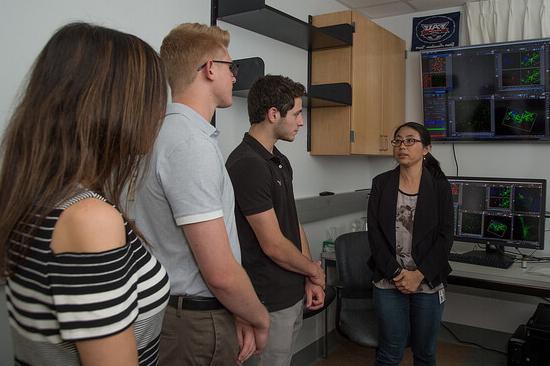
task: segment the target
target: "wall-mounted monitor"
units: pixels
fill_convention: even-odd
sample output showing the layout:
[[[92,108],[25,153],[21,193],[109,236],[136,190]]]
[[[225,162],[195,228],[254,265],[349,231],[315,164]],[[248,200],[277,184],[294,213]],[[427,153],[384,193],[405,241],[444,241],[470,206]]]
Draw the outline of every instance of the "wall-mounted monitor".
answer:
[[[543,141],[550,142],[550,39],[533,41],[502,43],[476,46],[426,51],[421,52],[424,123],[431,135],[433,141]]]

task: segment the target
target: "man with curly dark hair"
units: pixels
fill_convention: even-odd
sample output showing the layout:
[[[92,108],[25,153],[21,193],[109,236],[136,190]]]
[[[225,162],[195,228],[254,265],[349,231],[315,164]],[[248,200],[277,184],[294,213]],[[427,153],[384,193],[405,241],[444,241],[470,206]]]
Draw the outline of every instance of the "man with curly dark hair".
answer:
[[[243,265],[251,279],[257,294],[270,313],[271,323],[267,345],[263,353],[254,360],[261,365],[289,365],[292,357],[293,348],[302,323],[302,314],[304,294],[306,299],[306,308],[317,309],[323,306],[325,278],[320,263],[311,260],[307,238],[297,216],[292,185],[293,172],[289,160],[274,146],[278,140],[292,142],[303,123],[301,98],[306,91],[303,85],[283,76],[267,75],[254,83],[248,95],[248,110],[251,127],[241,143],[229,156],[226,165],[233,184],[236,198],[236,218]]]

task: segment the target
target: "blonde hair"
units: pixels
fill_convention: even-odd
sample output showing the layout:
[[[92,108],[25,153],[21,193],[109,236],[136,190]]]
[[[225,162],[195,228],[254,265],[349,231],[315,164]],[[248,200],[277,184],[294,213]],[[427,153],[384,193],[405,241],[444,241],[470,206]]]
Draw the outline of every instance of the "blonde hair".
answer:
[[[169,83],[172,90],[172,94],[174,94],[190,85],[195,79],[199,67],[210,58],[215,57],[220,51],[224,51],[229,45],[230,36],[228,32],[216,26],[208,26],[204,24],[194,23],[184,23],[172,29],[168,35],[163,40],[160,52],[161,57],[166,67]]]

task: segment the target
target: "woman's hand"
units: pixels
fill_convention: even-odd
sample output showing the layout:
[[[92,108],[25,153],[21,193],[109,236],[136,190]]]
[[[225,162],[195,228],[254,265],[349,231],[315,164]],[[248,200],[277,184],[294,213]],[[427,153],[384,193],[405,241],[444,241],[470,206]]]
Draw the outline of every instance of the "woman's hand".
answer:
[[[418,270],[411,271],[403,269],[397,276],[393,278],[394,283],[397,289],[401,292],[405,294],[411,294],[416,292],[425,276]]]

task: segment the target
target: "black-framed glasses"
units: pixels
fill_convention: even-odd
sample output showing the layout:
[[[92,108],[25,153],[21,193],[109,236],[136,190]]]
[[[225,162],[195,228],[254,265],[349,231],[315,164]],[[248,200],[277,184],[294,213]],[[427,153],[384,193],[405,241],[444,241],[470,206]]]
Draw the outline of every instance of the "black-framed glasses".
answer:
[[[390,141],[391,145],[395,147],[400,147],[402,143],[403,144],[406,146],[411,146],[415,144],[417,142],[421,142],[421,140],[413,138],[406,138],[404,139],[394,139]]]
[[[233,77],[237,78],[238,72],[238,65],[232,61],[218,60],[208,60],[211,61],[214,63],[218,63],[227,64],[229,67],[230,72],[232,73]],[[207,61],[203,64],[198,68],[197,67],[197,71],[199,71],[205,67],[208,63],[208,61]]]

